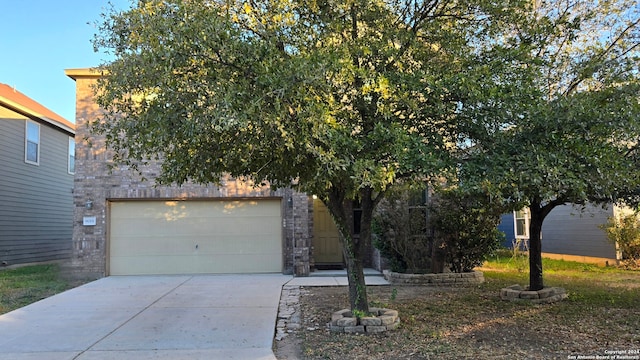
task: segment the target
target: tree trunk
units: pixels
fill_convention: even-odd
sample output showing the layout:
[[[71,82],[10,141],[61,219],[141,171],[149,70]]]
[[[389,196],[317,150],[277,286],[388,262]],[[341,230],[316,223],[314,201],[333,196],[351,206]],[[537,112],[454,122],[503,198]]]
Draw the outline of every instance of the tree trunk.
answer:
[[[531,217],[529,227],[529,266],[530,270],[529,283],[529,289],[532,291],[537,291],[544,288],[541,249],[542,228],[543,222],[547,215],[558,205],[563,203],[559,200],[554,200],[543,206],[540,201],[532,201],[530,207]]]
[[[539,208],[534,210],[532,206],[531,211],[531,218],[529,226],[529,265],[530,269],[529,280],[529,289],[532,291],[542,290],[544,286],[543,281],[543,275],[541,251],[541,231],[543,219],[541,216],[541,212]]]
[[[351,246],[347,245],[343,246],[343,251],[347,267],[349,295],[350,306],[351,310],[358,310],[367,313],[369,312],[368,302],[366,288],[361,250],[360,241],[354,241],[354,237],[351,237]],[[349,252],[348,247],[353,250]]]
[[[343,192],[337,190],[329,192],[329,197],[326,204],[335,222],[339,232],[343,253],[347,268],[347,272],[349,293],[349,298],[351,310],[356,310],[368,313],[369,309],[364,273],[363,255],[363,245],[370,239],[371,233],[371,222],[374,205],[370,192],[363,191],[361,202],[362,202],[362,209],[360,223],[360,236],[354,236],[354,215],[353,200],[344,198]]]

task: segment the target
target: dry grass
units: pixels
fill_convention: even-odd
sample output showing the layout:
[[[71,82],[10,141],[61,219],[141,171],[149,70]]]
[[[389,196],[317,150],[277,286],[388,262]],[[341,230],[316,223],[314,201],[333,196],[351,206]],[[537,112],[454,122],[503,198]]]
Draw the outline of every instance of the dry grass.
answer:
[[[435,288],[408,286],[369,287],[369,300],[399,310],[403,323],[397,330],[379,335],[355,335],[330,333],[324,326],[333,311],[348,307],[346,287],[307,288],[301,298],[303,327],[289,341],[298,343],[298,353],[293,355],[277,354],[279,358],[332,359],[566,359],[572,355],[604,355],[611,350],[621,350],[630,353],[640,350],[640,272],[628,271],[560,261],[544,261],[546,285],[564,287],[569,293],[568,299],[559,303],[544,305],[506,302],[499,299],[499,288],[517,283],[526,284],[528,274],[517,270],[519,259],[499,259],[486,264],[483,270],[487,281],[482,285],[452,288],[441,287]]]

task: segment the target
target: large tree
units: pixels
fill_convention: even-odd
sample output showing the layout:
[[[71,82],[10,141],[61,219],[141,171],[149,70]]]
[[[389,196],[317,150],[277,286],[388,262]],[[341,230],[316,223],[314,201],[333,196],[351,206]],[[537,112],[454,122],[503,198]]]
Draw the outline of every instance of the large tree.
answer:
[[[499,25],[499,19],[513,13],[505,4],[459,0],[147,0],[141,0],[128,11],[111,10],[105,14],[94,42],[96,48],[111,54],[115,60],[102,66],[105,74],[98,84],[99,103],[107,112],[94,129],[105,132],[116,161],[135,167],[150,159],[162,160],[162,172],[158,179],[161,183],[217,182],[224,173],[268,183],[273,187],[297,186],[298,190],[317,195],[327,206],[339,230],[348,272],[350,308],[368,311],[363,271],[363,245],[370,241],[372,212],[388,188],[396,182],[426,181],[442,174],[453,164],[451,154],[463,92],[479,90],[490,79],[474,73],[476,68],[486,71],[477,60],[480,47]],[[361,228],[360,237],[354,237],[354,202],[358,202]],[[475,80],[472,84],[458,82],[463,72]]]
[[[541,254],[541,235],[544,218],[557,206],[567,204],[634,202],[640,185],[640,10],[635,1],[615,0],[594,1],[586,0],[534,2],[504,30],[505,37],[500,41],[500,52],[510,55],[510,72],[496,74],[495,92],[501,96],[488,98],[477,97],[476,104],[465,109],[470,118],[483,119],[467,130],[467,155],[461,166],[461,176],[468,185],[481,183],[511,201],[514,207],[528,206],[530,210],[530,289],[538,290],[544,287]]]

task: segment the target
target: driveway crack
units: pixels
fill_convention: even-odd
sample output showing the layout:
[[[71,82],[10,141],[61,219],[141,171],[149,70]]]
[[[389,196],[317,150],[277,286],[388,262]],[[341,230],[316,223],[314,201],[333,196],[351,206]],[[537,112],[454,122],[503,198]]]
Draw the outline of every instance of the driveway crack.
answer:
[[[73,359],[77,359],[88,351],[89,351],[93,348],[98,344],[103,341],[110,336],[144,312],[146,311],[168,295],[192,279],[193,279],[193,276],[189,276],[189,277],[174,287],[167,291],[145,307],[143,308],[104,336],[99,339],[92,344],[84,350],[77,354]]]

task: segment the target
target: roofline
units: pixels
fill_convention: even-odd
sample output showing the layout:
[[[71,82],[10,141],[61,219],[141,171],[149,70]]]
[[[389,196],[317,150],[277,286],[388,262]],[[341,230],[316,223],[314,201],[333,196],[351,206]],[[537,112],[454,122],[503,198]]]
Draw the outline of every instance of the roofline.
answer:
[[[54,119],[44,115],[26,106],[20,104],[4,96],[0,95],[0,106],[2,106],[31,118],[36,118],[40,120],[75,136],[75,125],[67,120],[61,117],[58,119]]]
[[[34,117],[74,135],[75,135],[75,126],[71,123],[65,120],[64,122],[57,120],[52,119],[45,116],[26,107],[0,96],[0,105],[27,116],[30,117]]]
[[[73,68],[69,69],[64,69],[66,75],[74,80],[82,78],[99,78],[103,76],[105,71],[98,68]]]

